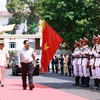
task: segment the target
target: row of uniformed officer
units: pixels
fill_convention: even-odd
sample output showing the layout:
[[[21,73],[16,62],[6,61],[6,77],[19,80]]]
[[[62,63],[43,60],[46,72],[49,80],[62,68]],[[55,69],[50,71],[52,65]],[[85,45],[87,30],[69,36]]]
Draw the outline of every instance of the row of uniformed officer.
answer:
[[[84,40],[80,39],[80,42],[75,41],[74,48],[75,46],[75,49],[72,55],[73,57],[73,62],[74,72],[75,80],[75,84],[72,84],[76,86],[77,84],[78,86],[81,78],[81,82],[80,85],[85,87],[89,87],[90,74],[89,71],[89,58],[90,50],[88,45],[88,41],[89,42],[87,38],[82,39]]]
[[[88,39],[84,38],[85,39],[80,39],[80,42],[75,41],[74,45],[75,49],[72,55],[73,57],[74,74],[75,78],[75,84],[74,84],[75,86],[80,84],[82,86],[85,87],[89,87],[89,83],[90,77],[89,67],[91,68],[92,72],[92,76],[94,79],[94,86],[93,88],[99,89],[100,72],[100,71],[100,38],[99,34],[98,36],[93,36],[92,42],[94,46],[93,47],[91,51],[88,45],[88,41],[89,43]],[[81,79],[81,83],[80,83],[80,79]]]
[[[93,41],[92,41],[94,45],[93,49],[92,47],[92,53],[91,51],[92,57],[90,61],[91,68],[92,72],[92,76],[94,79],[94,87],[93,88],[99,89],[99,85],[100,73],[100,36],[99,35],[97,36],[93,36]]]

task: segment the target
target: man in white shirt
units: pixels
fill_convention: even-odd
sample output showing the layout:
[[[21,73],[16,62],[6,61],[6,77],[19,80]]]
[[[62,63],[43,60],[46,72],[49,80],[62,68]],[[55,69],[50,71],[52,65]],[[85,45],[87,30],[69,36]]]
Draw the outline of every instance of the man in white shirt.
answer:
[[[22,68],[22,76],[23,90],[26,90],[27,85],[26,80],[27,74],[28,72],[28,81],[30,89],[31,91],[34,87],[33,82],[33,71],[35,66],[36,68],[36,59],[34,50],[31,48],[30,49],[30,44],[28,40],[24,40],[23,45],[24,43],[24,48],[21,49],[23,50],[20,50],[18,54],[19,66],[20,67]]]
[[[6,66],[7,67],[9,59],[8,61],[9,57],[9,55],[8,51],[4,46],[4,39],[3,39],[1,40],[0,41],[0,79],[1,87],[4,87],[4,83],[5,71]]]

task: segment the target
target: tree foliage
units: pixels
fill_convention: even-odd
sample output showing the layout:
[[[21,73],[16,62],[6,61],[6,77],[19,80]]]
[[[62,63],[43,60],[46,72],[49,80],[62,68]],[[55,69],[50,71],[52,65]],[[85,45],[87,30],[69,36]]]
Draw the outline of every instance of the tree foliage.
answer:
[[[99,0],[34,0],[37,2],[33,2],[30,0],[8,0],[7,7],[10,12],[14,13],[13,16],[13,17],[10,21],[10,22],[14,22],[14,21],[19,24],[21,22],[25,20],[26,17],[28,21],[28,25],[30,32],[29,30],[30,34],[32,30],[31,31],[33,20],[36,24],[38,21],[37,14],[38,12],[39,17],[43,19],[55,29],[59,34],[60,35],[63,37],[67,44],[70,48],[73,47],[73,44],[75,40],[78,40],[78,42],[80,38],[87,37],[88,39],[92,39],[93,34],[98,35],[100,31],[100,4]],[[25,4],[27,4],[28,5],[31,12],[30,12],[28,16],[23,14],[23,12],[21,12]],[[16,12],[18,11],[17,15],[16,16]]]
[[[26,32],[29,34],[33,34],[32,30],[33,22],[37,25],[39,19],[37,15],[36,14],[36,6],[33,1],[29,0],[31,1],[27,0],[7,0],[7,5],[6,6],[9,12],[12,13],[12,18],[10,18],[8,24],[13,24],[14,23],[18,26],[20,24],[25,22],[26,19],[27,21],[28,31]],[[27,34],[25,33],[24,32],[23,30],[23,33],[24,34]]]
[[[70,46],[74,46],[73,45],[74,40],[79,40],[80,38],[87,37],[89,39],[91,39],[93,34],[99,34],[100,28],[100,4],[99,0],[60,0],[62,1],[56,0],[38,0],[38,12],[40,16],[44,19],[59,33]]]

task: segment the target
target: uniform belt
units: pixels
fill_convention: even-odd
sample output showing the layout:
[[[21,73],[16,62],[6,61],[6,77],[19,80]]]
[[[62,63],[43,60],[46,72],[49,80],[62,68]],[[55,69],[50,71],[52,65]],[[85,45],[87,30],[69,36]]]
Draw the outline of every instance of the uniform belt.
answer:
[[[21,62],[21,64],[27,64],[28,65],[32,63],[32,62],[27,63]]]
[[[84,58],[89,58],[87,57],[81,57]]]
[[[96,57],[96,58],[100,58],[100,57]]]
[[[80,58],[84,58],[82,57],[77,57]]]
[[[80,58],[78,57],[73,57],[76,58]]]

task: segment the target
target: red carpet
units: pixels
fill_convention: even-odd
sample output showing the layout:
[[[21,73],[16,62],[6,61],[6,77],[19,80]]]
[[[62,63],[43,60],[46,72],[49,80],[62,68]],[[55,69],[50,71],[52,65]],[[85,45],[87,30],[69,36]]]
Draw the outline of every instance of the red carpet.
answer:
[[[6,79],[5,82],[5,87],[0,87],[0,100],[87,100],[87,99],[74,95],[64,92],[60,91],[56,89],[55,89],[45,86],[39,84],[35,84],[35,88],[31,91],[30,91],[27,86],[27,90],[22,90],[21,80],[19,79]]]

